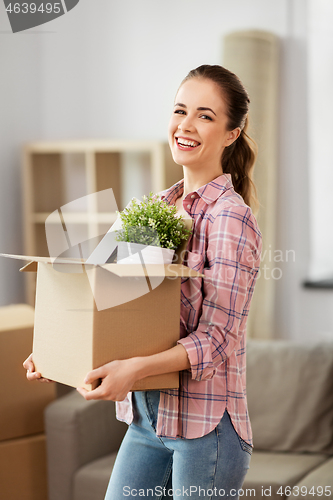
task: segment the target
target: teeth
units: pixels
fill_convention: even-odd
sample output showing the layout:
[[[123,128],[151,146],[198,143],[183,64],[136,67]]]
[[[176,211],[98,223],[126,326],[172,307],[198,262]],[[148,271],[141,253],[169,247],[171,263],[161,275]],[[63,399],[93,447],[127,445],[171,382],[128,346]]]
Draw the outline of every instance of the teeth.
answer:
[[[194,147],[198,145],[199,143],[194,141],[190,141],[183,139],[178,138],[177,140],[179,144],[185,146],[189,146]]]

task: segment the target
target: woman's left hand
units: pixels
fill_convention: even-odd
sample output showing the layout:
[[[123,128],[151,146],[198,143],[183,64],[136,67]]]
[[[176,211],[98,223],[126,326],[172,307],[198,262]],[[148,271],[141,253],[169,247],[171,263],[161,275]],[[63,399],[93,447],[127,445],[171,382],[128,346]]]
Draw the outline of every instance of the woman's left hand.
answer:
[[[103,379],[101,383],[96,389],[89,391],[83,388],[77,388],[77,391],[87,400],[102,400],[123,401],[137,379],[135,367],[135,359],[116,360],[108,363],[88,373],[84,382],[90,384],[99,379]]]

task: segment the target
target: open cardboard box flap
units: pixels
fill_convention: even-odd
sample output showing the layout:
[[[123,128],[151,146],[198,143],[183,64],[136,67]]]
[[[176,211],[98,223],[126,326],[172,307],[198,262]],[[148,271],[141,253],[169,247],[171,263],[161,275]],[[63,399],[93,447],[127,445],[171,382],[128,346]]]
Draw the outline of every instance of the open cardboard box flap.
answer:
[[[204,277],[204,275],[188,267],[181,264],[147,264],[143,265],[139,264],[116,264],[101,264],[98,266],[109,271],[120,277],[140,277],[146,275],[150,277],[157,277],[161,276],[172,277]],[[19,255],[5,254],[1,253],[0,256],[19,260],[30,261],[26,265],[21,268],[20,271],[25,272],[37,272],[37,265],[39,262],[52,264],[56,269],[58,264],[61,264],[61,270],[67,269],[64,266],[68,265],[70,271],[70,266],[82,266],[85,268],[92,268],[97,266],[92,264],[85,264],[84,260],[67,258],[57,258]]]

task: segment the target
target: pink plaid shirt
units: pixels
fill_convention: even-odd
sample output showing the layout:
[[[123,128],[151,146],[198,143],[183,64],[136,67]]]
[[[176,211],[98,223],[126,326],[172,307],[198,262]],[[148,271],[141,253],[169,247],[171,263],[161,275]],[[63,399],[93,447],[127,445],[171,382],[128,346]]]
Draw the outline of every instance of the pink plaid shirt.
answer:
[[[249,207],[245,204],[241,196],[234,191],[230,174],[222,174],[209,183],[188,194],[183,201],[183,207],[194,222],[192,235],[188,243],[184,264],[204,274],[205,278],[182,278],[181,293],[180,342],[187,351],[192,368],[180,372],[180,389],[161,390],[156,432],[157,436],[169,438],[197,438],[207,434],[216,427],[227,409],[235,429],[241,438],[253,447],[252,431],[248,413],[246,393],[246,323],[252,296],[259,269],[262,240],[257,222]],[[117,402],[117,418],[131,424],[133,417],[130,391],[124,402]],[[158,194],[171,205],[183,194],[183,179],[168,189]]]

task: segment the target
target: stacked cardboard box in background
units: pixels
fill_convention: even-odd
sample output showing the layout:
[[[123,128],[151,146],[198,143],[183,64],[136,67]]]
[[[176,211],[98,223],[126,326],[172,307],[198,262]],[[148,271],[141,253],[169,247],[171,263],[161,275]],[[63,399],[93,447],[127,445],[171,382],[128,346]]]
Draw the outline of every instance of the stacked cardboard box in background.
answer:
[[[8,500],[47,500],[46,442],[44,433],[43,415],[44,409],[55,397],[55,384],[28,382],[22,363],[32,351],[34,315],[34,309],[26,305],[14,305],[0,308],[0,463],[0,498]]]

